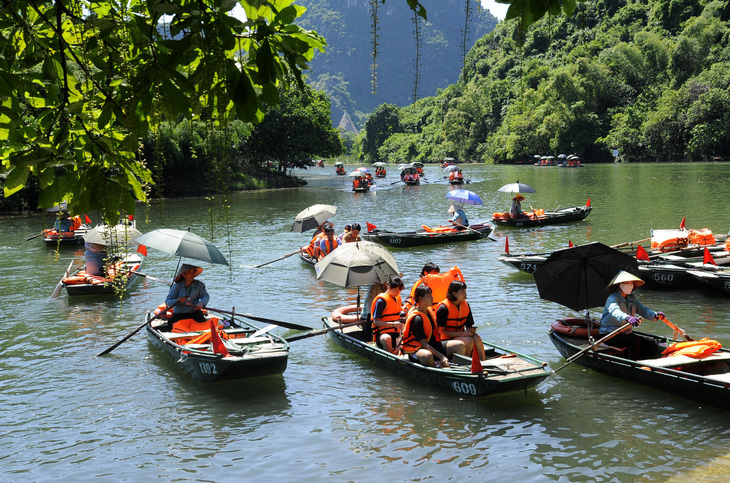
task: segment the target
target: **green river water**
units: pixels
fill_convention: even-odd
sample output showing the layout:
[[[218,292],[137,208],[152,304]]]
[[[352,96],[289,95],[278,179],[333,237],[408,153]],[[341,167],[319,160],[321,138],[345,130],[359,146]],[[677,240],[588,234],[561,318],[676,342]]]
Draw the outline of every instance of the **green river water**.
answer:
[[[283,376],[206,386],[195,382],[149,344],[143,331],[103,358],[94,356],[142,323],[145,312],[163,301],[168,287],[143,279],[123,298],[48,298],[72,257],[81,256],[82,248],[50,249],[28,238],[53,222],[49,214],[0,217],[0,309],[5,316],[0,344],[0,471],[3,481],[427,481],[493,481],[507,478],[532,481],[727,481],[730,449],[730,413],[646,387],[588,371],[574,363],[528,392],[472,400],[429,388],[342,350],[323,336],[292,342],[289,366]],[[730,230],[728,164],[590,165],[581,169],[464,165],[467,187],[481,196],[485,206],[466,207],[473,224],[509,207],[510,197],[496,189],[517,179],[537,189],[522,205],[548,209],[584,204],[589,197],[594,211],[584,222],[530,229],[497,229],[497,243],[486,240],[450,245],[392,250],[409,287],[425,262],[434,261],[443,268],[460,265],[468,285],[468,295],[482,338],[546,361],[555,370],[563,361],[546,334],[553,319],[580,314],[539,298],[532,277],[498,262],[508,235],[511,252],[552,250],[590,241],[614,244],[648,237],[651,229],[676,228],[684,216],[688,228],[709,228],[723,234]],[[339,207],[332,220],[339,231],[346,222],[372,223],[383,229],[409,230],[446,221],[448,185],[438,182],[407,188],[398,183],[395,165],[376,191],[355,195],[348,189],[349,177],[336,177],[331,166],[301,172],[309,184],[299,189],[233,193],[227,227],[205,199],[168,200],[138,209],[138,229],[144,233],[160,227],[189,229],[219,245],[232,267],[204,264],[203,280],[212,296],[209,305],[319,327],[321,318],[340,305],[354,303],[356,291],[315,280],[314,269],[294,256],[256,270],[249,267],[280,257],[308,241],[309,235],[289,232],[295,214],[310,205],[323,202]],[[695,338],[712,337],[730,347],[730,297],[702,290],[665,290],[643,287],[636,293],[646,305],[663,312]],[[171,278],[178,260],[152,249],[141,271],[157,277]],[[666,326],[646,322],[643,330],[668,335]],[[426,178],[433,181],[443,175],[441,168],[426,166]]]

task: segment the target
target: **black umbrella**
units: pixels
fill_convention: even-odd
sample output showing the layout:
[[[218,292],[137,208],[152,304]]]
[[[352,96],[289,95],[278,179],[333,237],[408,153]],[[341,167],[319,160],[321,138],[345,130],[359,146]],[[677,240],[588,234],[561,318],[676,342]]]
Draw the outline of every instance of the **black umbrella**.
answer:
[[[639,276],[637,260],[631,256],[598,242],[594,242],[553,252],[542,265],[533,274],[541,298],[559,303],[576,311],[604,305],[607,297],[606,287],[618,272],[623,270]]]

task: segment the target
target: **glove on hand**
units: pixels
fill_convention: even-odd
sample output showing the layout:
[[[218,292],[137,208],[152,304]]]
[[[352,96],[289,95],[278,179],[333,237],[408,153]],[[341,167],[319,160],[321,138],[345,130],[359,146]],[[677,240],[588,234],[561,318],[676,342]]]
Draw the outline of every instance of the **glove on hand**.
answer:
[[[626,319],[626,321],[629,323],[634,327],[638,327],[640,325],[640,321],[637,317],[631,316]]]
[[[665,318],[665,314],[663,312],[659,311],[657,311],[656,314],[656,320],[662,319]]]

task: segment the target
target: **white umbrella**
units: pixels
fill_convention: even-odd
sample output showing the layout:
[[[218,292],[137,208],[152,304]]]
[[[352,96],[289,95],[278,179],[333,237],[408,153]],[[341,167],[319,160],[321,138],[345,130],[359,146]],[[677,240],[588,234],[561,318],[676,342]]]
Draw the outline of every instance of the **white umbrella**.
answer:
[[[228,265],[228,263],[220,251],[215,245],[199,236],[189,231],[170,229],[158,229],[150,232],[134,240],[149,247],[180,257],[185,257],[217,264]]]
[[[291,232],[304,232],[318,227],[336,213],[338,207],[331,205],[321,204],[317,204],[309,207],[299,213],[296,217],[292,226]]]
[[[362,241],[342,244],[321,260],[315,264],[315,268],[317,279],[327,281],[345,287],[365,285],[386,282],[390,277],[399,276],[397,263],[393,255],[383,246],[372,242]]]
[[[516,183],[512,183],[502,186],[497,190],[501,192],[514,193],[534,193],[537,191],[529,185],[517,181]]]
[[[450,165],[443,169],[447,173],[453,172],[459,170],[458,166],[454,165]]]
[[[135,228],[125,224],[119,224],[111,227],[107,225],[100,225],[93,228],[83,235],[84,242],[93,243],[106,246],[119,245],[130,245],[139,243],[135,240],[143,235]]]

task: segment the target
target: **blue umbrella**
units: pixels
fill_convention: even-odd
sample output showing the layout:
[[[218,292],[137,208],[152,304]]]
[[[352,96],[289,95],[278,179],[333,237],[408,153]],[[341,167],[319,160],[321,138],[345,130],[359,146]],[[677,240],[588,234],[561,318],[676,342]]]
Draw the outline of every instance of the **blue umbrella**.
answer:
[[[446,194],[446,198],[459,203],[463,203],[475,205],[482,205],[483,203],[481,199],[478,195],[471,191],[462,189],[452,190]]]

